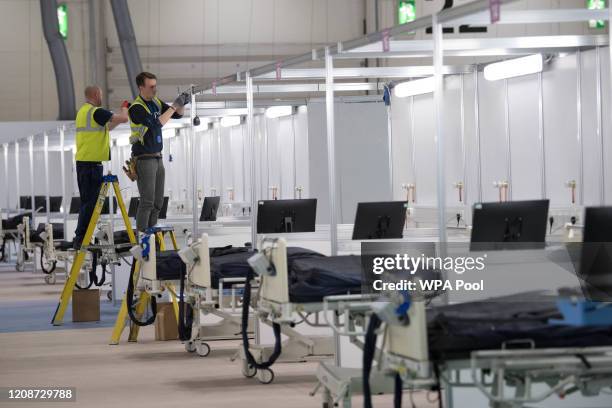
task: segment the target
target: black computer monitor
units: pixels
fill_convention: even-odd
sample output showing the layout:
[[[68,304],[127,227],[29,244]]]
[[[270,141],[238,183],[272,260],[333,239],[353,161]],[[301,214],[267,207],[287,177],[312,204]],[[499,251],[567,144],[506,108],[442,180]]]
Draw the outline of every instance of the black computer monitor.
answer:
[[[61,211],[62,201],[63,197],[61,196],[50,196],[50,212],[55,213],[57,213]]]
[[[101,213],[102,214],[110,214],[109,203],[109,197],[106,197],[104,203]],[[113,213],[116,214],[117,212],[117,201],[116,197],[113,197],[114,210]]]
[[[32,208],[32,197],[30,196],[20,196],[19,199],[19,207],[22,209],[26,209],[31,210]]]
[[[317,199],[296,199],[294,200],[269,200],[259,201],[258,205],[257,222],[257,233],[284,233],[315,232],[316,207]]]
[[[580,258],[580,262],[579,275],[585,295],[592,300],[612,302],[612,207],[587,207],[585,210],[585,215],[583,241]]]
[[[130,200],[128,211],[128,216],[134,218],[136,217],[137,211],[139,204],[139,197],[132,197]]]
[[[217,213],[220,203],[220,196],[213,196],[209,197],[205,197],[204,200],[199,221],[216,221],[217,217]]]
[[[531,200],[527,201],[496,202],[488,203],[478,203],[474,205],[473,216],[473,222],[470,247],[471,251],[518,249],[533,249],[544,248],[546,235],[549,200]]]
[[[69,214],[78,214],[80,210],[81,202],[81,201],[80,197],[72,197],[71,199],[69,211]]]
[[[35,196],[35,210],[39,210],[46,212],[46,196]]]
[[[391,201],[389,202],[358,202],[355,220],[352,239],[357,240],[386,239],[402,239],[406,213],[406,201]]]
[[[158,218],[159,219],[166,219],[167,217],[167,212],[169,200],[169,198],[168,196],[164,196],[162,207],[159,213]]]

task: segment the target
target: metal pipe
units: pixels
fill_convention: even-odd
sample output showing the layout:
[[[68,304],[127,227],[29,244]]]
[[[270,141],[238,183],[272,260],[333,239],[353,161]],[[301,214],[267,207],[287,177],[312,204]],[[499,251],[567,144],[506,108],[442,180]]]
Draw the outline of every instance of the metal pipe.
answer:
[[[597,129],[597,133],[599,145],[600,157],[600,205],[605,205],[605,156],[603,135],[602,100],[602,89],[601,64],[600,47],[596,47],[596,97]]]
[[[16,141],[14,144],[15,146],[15,159],[16,181],[15,185],[16,189],[16,198],[17,202],[16,207],[18,210],[20,207],[20,185],[21,185],[19,165],[19,142]]]
[[[196,242],[199,236],[198,227],[198,216],[197,193],[197,187],[198,173],[196,163],[197,161],[195,145],[196,141],[196,133],[194,123],[197,111],[196,106],[196,98],[192,88],[191,98],[190,121],[191,151],[192,187],[192,242]]]
[[[245,141],[244,126],[241,126],[241,134],[242,160],[241,164],[242,172],[242,201],[245,202],[247,201],[246,182],[246,156],[245,151],[246,145]]]
[[[91,85],[98,84],[97,77],[97,55],[96,26],[96,20],[94,10],[95,10],[96,2],[95,0],[88,0],[89,22],[89,57],[90,80]]]
[[[246,79],[247,91],[247,124],[249,144],[252,157],[250,164],[251,196],[251,236],[252,248],[257,249],[257,222],[256,224],[257,216],[257,191],[255,187],[256,168],[255,167],[255,151],[254,128],[254,113],[253,90],[253,78],[247,73]]]
[[[388,154],[388,164],[389,178],[390,198],[392,201],[394,197],[393,190],[394,182],[393,159],[393,148],[392,125],[392,109],[390,101],[387,107],[387,126]]]
[[[136,98],[139,92],[135,80],[136,76],[143,70],[139,54],[127,0],[111,0],[111,6],[120,45],[129,83],[133,98]]]
[[[50,208],[49,185],[49,160],[48,153],[49,155],[48,146],[48,136],[47,132],[43,132],[43,147],[44,157],[45,179],[45,195],[46,217],[46,222],[49,223],[50,221]]]
[[[291,119],[292,139],[293,147],[292,145],[293,151],[293,193],[294,199],[297,198],[297,189],[296,191],[297,185],[297,177],[296,148],[296,142],[295,119],[295,115],[291,114]]]
[[[327,55],[332,56],[338,54],[341,49],[345,51],[383,40],[381,39],[387,34],[392,37],[426,28],[431,25],[431,16],[424,16],[402,25],[395,26],[387,30],[383,30],[367,34],[360,38],[339,43],[340,47],[337,45],[327,46],[323,49],[316,50],[300,55],[288,58],[280,62],[281,68],[310,62],[314,59],[318,59]],[[489,0],[480,0],[457,6],[439,12],[440,22],[454,19],[481,11],[488,10],[489,6]],[[277,69],[277,62],[275,62],[250,70],[251,77],[257,77],[261,75],[273,72]],[[241,72],[215,80],[215,86],[219,86],[239,81],[246,74]],[[212,81],[211,84],[199,86],[195,88],[195,93],[201,93],[208,89],[212,89]],[[499,0],[504,4],[510,3],[517,0]]]
[[[11,208],[10,207],[10,201],[9,196],[10,198],[9,189],[9,178],[8,171],[9,173],[8,156],[8,143],[4,143],[3,145],[4,157],[4,167],[5,189],[6,187],[5,196],[5,200],[6,200],[5,204],[7,209]],[[17,183],[18,185],[18,181],[17,179]]]
[[[269,127],[268,120],[264,117],[264,122],[265,138],[266,160],[266,173],[267,181],[264,187],[266,196],[269,201],[270,198],[270,188],[269,190],[270,184],[270,164],[269,141]]]
[[[417,172],[416,159],[416,138],[415,131],[414,100],[414,96],[410,96],[410,113],[411,133],[412,155],[411,154],[412,168],[412,183],[415,187],[417,184],[417,177],[416,170]],[[414,190],[413,191],[413,195],[412,200],[415,201]]]
[[[48,46],[54,69],[55,75],[59,107],[59,120],[75,120],[76,106],[73,79],[70,62],[65,43],[60,34],[59,29],[57,12],[58,8],[56,0],[40,0],[43,33]]]
[[[60,140],[60,150],[61,158],[60,156],[61,179],[62,200],[63,206],[63,214],[64,240],[67,240],[67,226],[68,214],[70,206],[69,201],[66,192],[66,182],[65,175],[66,177],[65,160],[65,126],[60,126],[59,130]]]
[[[539,132],[540,164],[541,188],[541,198],[545,199],[547,195],[546,176],[546,155],[545,146],[544,123],[544,111],[543,102],[544,98],[543,83],[543,75],[541,71],[538,75],[538,91],[539,97],[538,106]]]
[[[34,223],[35,213],[37,209],[35,203],[35,192],[34,169],[34,157],[33,147],[34,135],[30,135],[28,142],[29,162],[30,176],[31,198],[31,204],[33,213],[32,214],[32,220]]]
[[[462,154],[462,177],[463,203],[467,204],[468,200],[467,199],[468,194],[467,181],[467,152],[465,130],[465,115],[464,92],[464,76],[462,73],[460,76],[460,122],[461,129],[460,130],[461,134]]]
[[[435,81],[434,102],[437,148],[437,187],[439,243],[443,244],[447,242],[446,213],[446,196],[445,163],[445,141],[443,125],[443,109],[444,87],[444,79],[442,71],[443,60],[442,35],[442,25],[438,23],[438,15],[434,14],[432,18],[432,24],[434,43],[434,75]]]
[[[335,136],[334,113],[334,92],[333,85],[334,81],[333,74],[333,58],[330,52],[330,48],[326,46],[325,53],[326,83],[326,117],[327,133],[328,167],[329,193],[330,225],[330,235],[331,255],[336,256],[338,251],[337,232],[336,186],[335,149]]]
[[[508,187],[507,188],[507,195],[506,199],[511,202],[512,198],[512,174],[511,151],[511,145],[510,122],[509,102],[508,87],[508,79],[504,79],[504,93],[505,115],[505,124],[506,146],[506,159],[507,171],[506,171]]]
[[[579,147],[579,164],[578,169],[579,175],[578,179],[579,191],[579,204],[584,206],[584,166],[583,162],[584,158],[584,143],[582,135],[582,82],[581,78],[582,74],[582,59],[581,52],[579,49],[576,53],[576,62],[577,84],[577,140]]]

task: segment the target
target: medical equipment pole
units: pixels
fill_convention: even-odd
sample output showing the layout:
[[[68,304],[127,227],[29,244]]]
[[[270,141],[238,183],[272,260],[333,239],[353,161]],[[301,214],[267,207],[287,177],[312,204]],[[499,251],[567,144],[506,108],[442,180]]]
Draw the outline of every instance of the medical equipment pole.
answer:
[[[443,100],[444,84],[443,71],[442,27],[438,22],[438,15],[434,13],[432,21],[434,44],[433,61],[434,59],[434,74],[435,82],[434,101],[436,125],[437,153],[437,185],[439,244],[441,244],[441,250],[443,250],[442,245],[447,242],[446,215],[446,192],[445,169],[445,153],[444,155],[445,144],[443,128]],[[440,255],[444,258],[444,252]]]
[[[508,79],[504,79],[504,95],[505,117],[505,125],[506,147],[506,159],[507,171],[506,169],[507,192],[506,201],[512,201],[512,165],[511,152],[512,148],[511,143],[510,120],[509,102]]]
[[[5,196],[6,202],[6,207],[7,211],[10,207],[10,203],[9,198],[10,197],[9,190],[9,178],[8,173],[9,169],[8,160],[8,143],[4,143],[3,146],[4,154],[5,184],[6,192]]]
[[[388,167],[389,174],[390,199],[393,200],[394,196],[393,192],[394,182],[393,177],[394,179],[393,166],[393,153],[392,146],[393,148],[392,127],[392,107],[390,101],[386,108],[387,114],[387,129],[388,135],[387,133],[388,145],[388,158],[389,164],[388,162],[389,168]],[[388,96],[391,98],[391,95]]]
[[[291,119],[292,141],[293,153],[292,151],[293,157],[293,195],[294,199],[298,198],[297,195],[297,171],[296,148],[296,139],[295,120],[295,116],[292,112]]]
[[[411,144],[412,152],[411,156],[412,178],[412,183],[416,188],[417,182],[416,149],[415,119],[414,112],[414,96],[410,96],[410,116],[411,138]],[[412,201],[415,202],[416,198],[415,190],[413,187],[412,194]]]
[[[196,242],[199,236],[198,229],[198,214],[197,187],[197,168],[196,163],[197,159],[195,146],[196,142],[196,133],[194,121],[197,113],[196,98],[194,91],[194,87],[192,85],[191,90],[190,126],[191,146],[192,185],[192,242]]]
[[[596,61],[596,98],[597,106],[596,104],[597,122],[597,133],[599,145],[600,157],[600,175],[599,179],[600,183],[600,205],[605,205],[605,156],[603,135],[602,108],[602,89],[601,66],[601,52],[600,47],[596,47],[596,55],[595,53]]]
[[[63,202],[63,218],[64,236],[64,240],[67,240],[66,231],[67,233],[67,215],[69,211],[69,203],[67,199],[66,192],[65,167],[65,126],[59,126],[60,144],[60,150],[61,154],[60,158],[61,178],[62,204]]]
[[[483,202],[482,185],[482,168],[481,145],[481,136],[479,118],[479,75],[478,70],[479,69],[475,68],[473,76],[474,86],[474,98],[475,130],[477,142],[476,146],[477,148],[477,175],[478,197],[478,202]]]
[[[543,90],[543,76],[542,72],[537,74],[538,82],[539,101],[538,102],[539,130],[540,155],[541,185],[541,198],[545,199],[547,195],[546,178],[546,161],[544,131],[544,124],[543,101],[544,97]]]
[[[460,104],[460,124],[461,128],[460,131],[461,137],[462,159],[462,186],[463,192],[462,197],[462,203],[459,204],[467,204],[468,191],[467,180],[467,149],[466,145],[465,124],[465,106],[464,95],[465,91],[464,78],[463,72],[460,76],[460,95],[461,99]]]
[[[110,221],[110,227],[111,233],[109,237],[111,244],[114,245],[115,208],[114,203],[115,192],[113,188],[111,188],[109,197]],[[117,294],[116,273],[115,264],[111,262],[110,266],[111,284],[111,291],[112,305],[115,306],[117,305]],[[111,144],[110,149],[113,150],[113,146],[116,154],[117,149],[117,143],[116,138]],[[108,165],[109,169],[109,173],[113,174],[113,162],[111,161]],[[118,156],[112,153],[110,158],[115,158]]]
[[[15,181],[16,193],[16,199],[17,201],[16,208],[19,209],[21,204],[20,201],[20,188],[21,180],[20,182],[19,160],[19,142],[15,140],[15,163],[16,177]]]
[[[330,217],[330,234],[331,256],[336,256],[338,251],[337,232],[337,220],[336,199],[335,201],[336,191],[335,156],[335,136],[334,113],[334,99],[333,60],[329,47],[325,47],[325,54],[326,84],[326,114],[327,136],[328,160],[329,199]]]
[[[47,223],[50,223],[50,208],[49,185],[49,162],[48,153],[49,155],[48,146],[48,136],[47,131],[43,133],[44,144],[43,149],[44,147],[44,157],[45,179],[45,192],[46,198],[45,196],[46,208],[46,217]]]
[[[31,222],[35,224],[35,220],[36,212],[37,208],[35,208],[35,193],[34,170],[34,153],[33,151],[34,135],[29,136],[28,145],[29,160],[30,178],[31,196],[32,214],[32,218]]]
[[[578,160],[579,164],[578,169],[579,177],[578,175],[579,195],[579,205],[584,205],[584,173],[583,160],[584,148],[582,134],[582,105],[581,101],[582,87],[582,83],[581,79],[582,73],[582,60],[581,51],[577,49],[576,54],[577,92],[576,96],[577,104],[577,140],[579,147],[579,154]]]
[[[245,78],[246,79],[247,107],[247,133],[251,154],[250,171],[251,191],[251,238],[252,246],[255,250],[257,247],[257,226],[256,222],[257,208],[257,193],[255,177],[255,152],[254,129],[254,112],[253,89],[253,80],[248,71]]]

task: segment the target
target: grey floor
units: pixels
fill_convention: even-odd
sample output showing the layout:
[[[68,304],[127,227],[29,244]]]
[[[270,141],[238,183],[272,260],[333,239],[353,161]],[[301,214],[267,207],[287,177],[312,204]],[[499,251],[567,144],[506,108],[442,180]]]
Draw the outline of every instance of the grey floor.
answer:
[[[116,310],[106,300],[102,300],[102,320],[98,323],[70,323],[70,315],[65,316],[66,325],[56,329],[49,323],[63,285],[61,279],[54,285],[45,284],[41,273],[16,272],[12,266],[0,263],[0,387],[51,386],[76,387],[77,403],[35,403],[35,407],[124,407],[207,407],[240,408],[257,406],[276,407],[321,407],[320,396],[311,397],[308,393],[314,388],[316,363],[279,364],[275,366],[276,379],[273,384],[263,385],[242,376],[239,363],[229,361],[239,343],[234,341],[212,342],[212,354],[204,358],[186,352],[179,341],[155,342],[153,327],[142,328],[138,343],[127,343],[125,333],[120,344],[115,346],[108,345]],[[417,408],[434,407],[438,403],[427,403],[425,393],[417,393],[414,397]],[[390,396],[376,396],[375,407],[392,407]],[[0,406],[26,407],[29,403],[0,403]],[[352,402],[356,408],[363,405],[361,397],[355,397]],[[410,407],[409,397],[406,392],[404,406]]]

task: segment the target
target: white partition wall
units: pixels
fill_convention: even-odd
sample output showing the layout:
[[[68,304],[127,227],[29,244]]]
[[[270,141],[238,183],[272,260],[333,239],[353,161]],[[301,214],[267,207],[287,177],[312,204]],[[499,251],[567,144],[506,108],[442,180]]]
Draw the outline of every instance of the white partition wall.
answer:
[[[336,102],[335,107],[336,152],[337,174],[337,203],[339,210],[338,223],[353,223],[357,203],[364,201],[382,201],[391,199],[389,187],[388,143],[387,136],[388,132],[386,108],[381,97],[381,101]],[[317,208],[317,223],[329,223],[329,202],[327,168],[327,151],[325,113],[325,103],[318,101],[311,101],[308,105],[309,153],[309,165],[310,196],[318,199]]]
[[[444,122],[446,139],[447,206],[459,205],[456,183],[464,179],[468,206],[477,201],[498,201],[500,192],[493,183],[506,181],[510,183],[509,200],[551,198],[551,207],[571,207],[571,191],[567,184],[573,181],[577,182],[576,205],[599,205],[612,202],[612,144],[610,140],[611,122],[608,47],[557,57],[546,65],[540,79],[538,74],[492,82],[484,79],[482,72],[478,73],[478,97],[476,101],[474,74],[453,75],[445,78]],[[394,176],[393,193],[394,199],[406,199],[406,191],[401,184],[416,183],[416,206],[436,205],[435,145],[432,94],[405,98],[392,97],[393,171]]]

